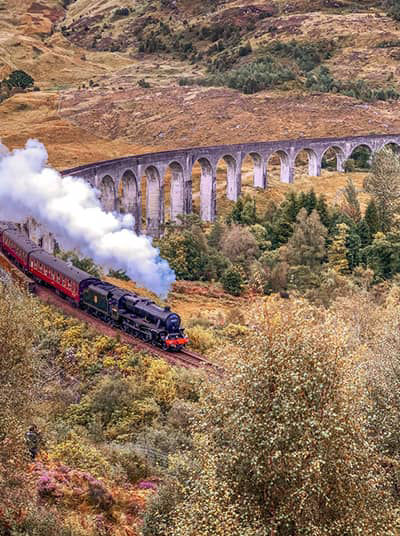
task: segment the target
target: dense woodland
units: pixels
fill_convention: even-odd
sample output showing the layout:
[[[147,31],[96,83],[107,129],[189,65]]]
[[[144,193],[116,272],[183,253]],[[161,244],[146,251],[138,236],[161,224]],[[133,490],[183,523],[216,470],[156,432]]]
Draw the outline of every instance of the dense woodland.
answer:
[[[371,199],[364,211],[352,182],[348,183],[339,206],[331,206],[312,192],[289,196],[278,206],[271,204],[261,217],[250,198],[239,200],[225,219],[205,229],[195,216],[183,220],[183,227],[169,227],[159,246],[181,278],[220,282],[228,292],[240,296],[228,315],[196,315],[187,326],[194,345],[225,367],[224,379],[181,370],[100,334],[16,289],[7,281],[1,282],[0,307],[0,534],[9,536],[94,535],[191,536],[229,534],[233,536],[399,534],[400,480],[399,399],[400,355],[400,228],[400,158],[387,148],[376,155],[364,185]],[[30,460],[25,441],[26,430],[34,422],[40,431],[40,453],[35,461]]]

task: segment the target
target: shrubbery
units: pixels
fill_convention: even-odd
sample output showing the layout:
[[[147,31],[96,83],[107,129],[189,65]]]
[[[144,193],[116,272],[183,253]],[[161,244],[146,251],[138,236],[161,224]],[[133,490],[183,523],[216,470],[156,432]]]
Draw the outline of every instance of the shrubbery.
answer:
[[[255,306],[250,320],[256,327],[258,335],[226,358],[229,373],[223,382],[212,382],[204,392],[204,402],[193,423],[194,449],[174,458],[169,477],[146,515],[143,530],[144,536],[159,534],[182,536],[189,534],[224,534],[253,536],[257,534],[353,534],[380,535],[391,534],[395,516],[383,459],[376,456],[375,445],[367,431],[366,396],[359,370],[359,353],[368,339],[367,331],[371,325],[349,346],[349,325],[342,320],[340,309],[333,312],[325,311],[301,301],[291,303],[269,300],[267,305]],[[356,321],[354,333],[360,328]]]
[[[362,80],[350,81],[343,81],[335,80],[327,67],[322,66],[318,71],[308,74],[306,82],[306,87],[312,91],[317,91],[326,93],[330,92],[337,93],[369,102],[380,100],[399,100],[400,94],[396,89],[391,87],[387,88],[371,88],[366,81]]]

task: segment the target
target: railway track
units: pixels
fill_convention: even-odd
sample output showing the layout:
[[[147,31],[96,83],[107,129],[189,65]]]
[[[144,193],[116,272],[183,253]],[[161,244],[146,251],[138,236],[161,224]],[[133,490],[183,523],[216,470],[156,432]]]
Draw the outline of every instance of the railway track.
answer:
[[[204,357],[194,352],[187,350],[183,350],[179,352],[169,352],[153,346],[130,335],[112,326],[105,323],[80,309],[76,308],[49,289],[36,284],[36,294],[42,302],[48,303],[57,307],[67,314],[85,322],[104,334],[113,337],[117,337],[122,341],[135,348],[148,351],[150,353],[161,357],[173,365],[182,366],[186,368],[190,368],[203,369],[212,372],[218,373],[221,369]]]
[[[67,314],[76,318],[92,326],[102,333],[112,337],[119,337],[120,340],[135,348],[145,350],[150,353],[161,357],[173,365],[191,368],[202,369],[219,374],[223,371],[221,368],[206,359],[205,357],[186,349],[179,352],[169,352],[144,342],[112,326],[72,305],[49,289],[36,283],[29,277],[15,266],[10,259],[0,252],[0,269],[7,271],[13,281],[26,290],[32,291],[34,289],[37,297],[43,302],[48,303],[57,307]]]

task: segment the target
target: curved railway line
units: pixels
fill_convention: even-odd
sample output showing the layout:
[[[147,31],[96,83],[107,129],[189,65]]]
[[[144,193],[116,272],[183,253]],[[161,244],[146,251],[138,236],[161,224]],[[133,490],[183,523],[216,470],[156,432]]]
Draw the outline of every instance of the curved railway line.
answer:
[[[12,280],[20,286],[29,291],[35,290],[35,294],[41,301],[55,306],[59,308],[65,313],[78,319],[90,325],[103,334],[112,337],[117,337],[122,341],[137,349],[146,350],[150,353],[161,357],[173,365],[189,368],[202,369],[219,374],[222,372],[222,368],[209,361],[203,356],[187,349],[172,353],[156,347],[138,339],[120,330],[115,328],[99,319],[72,305],[49,289],[36,283],[20,270],[2,253],[0,253],[0,268],[8,272]]]
[[[203,356],[189,350],[182,350],[178,352],[168,352],[138,339],[128,334],[105,323],[101,320],[70,304],[50,290],[40,285],[36,285],[36,295],[44,302],[58,307],[67,314],[85,322],[107,336],[113,337],[117,337],[122,341],[137,349],[146,350],[150,353],[161,357],[174,365],[182,366],[188,368],[204,369],[210,372],[214,371],[218,373],[221,369],[216,365],[209,361]]]

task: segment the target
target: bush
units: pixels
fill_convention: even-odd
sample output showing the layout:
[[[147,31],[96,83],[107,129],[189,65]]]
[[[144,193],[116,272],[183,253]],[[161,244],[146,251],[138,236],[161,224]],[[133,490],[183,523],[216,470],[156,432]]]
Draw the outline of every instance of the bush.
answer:
[[[211,331],[200,326],[194,326],[185,330],[189,338],[191,347],[195,348],[201,352],[205,352],[210,349],[214,347],[217,343],[216,339]]]
[[[55,513],[46,508],[41,507],[36,509],[30,508],[23,519],[17,524],[13,526],[11,532],[0,533],[12,536],[52,536],[56,534],[58,536],[89,536],[86,530],[80,527],[65,524],[57,517]],[[0,532],[1,530],[1,523],[0,525]]]
[[[251,94],[265,89],[277,87],[288,81],[296,79],[294,72],[290,69],[278,63],[270,56],[266,56],[255,61],[229,71],[223,75],[211,75],[202,79],[197,79],[198,84],[206,86],[225,86],[239,90],[246,94]]]
[[[59,444],[50,451],[50,457],[67,465],[74,468],[88,471],[94,475],[103,477],[109,475],[111,471],[111,467],[102,454],[97,449],[90,445],[83,439],[74,433],[70,433],[70,438]]]
[[[140,81],[139,79],[138,85],[139,87],[144,88],[146,89],[151,87],[150,83],[148,83],[145,79],[141,79]]]
[[[34,79],[28,74],[24,71],[20,70],[15,70],[17,71],[13,71],[5,81],[10,87],[14,87],[18,88],[25,89],[34,85]]]
[[[241,274],[237,268],[231,267],[226,270],[221,278],[221,282],[225,291],[235,296],[239,296],[242,292],[243,288],[243,280]]]
[[[349,535],[362,534],[366,536],[393,534],[395,512],[389,494],[385,474],[378,462],[374,445],[369,441],[361,415],[360,384],[354,379],[354,370],[358,364],[350,354],[348,326],[341,324],[340,317],[303,303],[271,301],[254,309],[252,320],[257,326],[257,336],[236,354],[226,356],[231,368],[224,381],[211,384],[205,394],[204,405],[193,420],[194,446],[188,454],[175,459],[171,469],[172,485],[169,481],[151,509],[153,526],[145,535],[184,536],[190,534],[227,534],[252,536],[256,534],[299,535]],[[346,378],[350,362],[354,367]]]
[[[356,165],[354,159],[350,158],[345,161],[344,168],[346,173],[354,172],[356,168]]]
[[[379,100],[398,100],[400,97],[400,93],[395,89],[391,87],[381,88],[371,88],[365,80],[345,81],[335,80],[327,67],[323,66],[318,70],[308,74],[306,82],[306,87],[312,91],[317,91],[326,93],[330,92],[337,93],[368,102],[373,102]]]
[[[104,449],[107,459],[113,467],[119,467],[125,476],[126,480],[131,483],[136,483],[145,478],[151,476],[151,469],[144,457],[140,456],[132,444],[111,443]]]
[[[114,18],[121,17],[126,17],[130,15],[130,9],[126,7],[122,8],[118,8],[114,10],[113,16]]]
[[[314,43],[300,43],[294,40],[290,42],[286,42],[276,41],[267,48],[273,55],[294,59],[302,71],[307,72],[311,71],[323,61],[332,57],[333,52],[335,48],[335,44],[333,41],[325,40]]]

